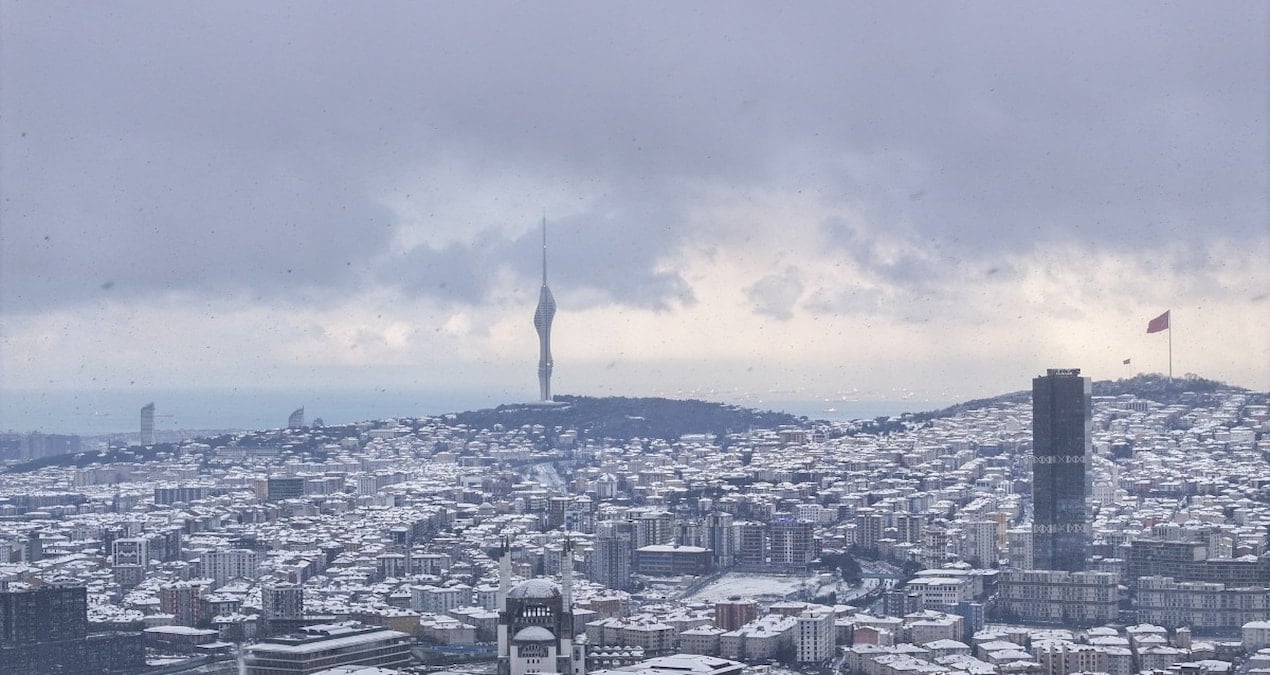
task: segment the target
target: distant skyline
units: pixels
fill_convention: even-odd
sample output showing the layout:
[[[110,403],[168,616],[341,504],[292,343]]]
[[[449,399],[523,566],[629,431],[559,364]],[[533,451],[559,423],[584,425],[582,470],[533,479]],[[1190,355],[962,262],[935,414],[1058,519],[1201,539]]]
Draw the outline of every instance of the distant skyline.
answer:
[[[359,389],[322,387],[286,389],[246,388],[139,389],[131,387],[122,389],[48,390],[13,390],[0,408],[0,432],[74,434],[88,436],[122,434],[137,438],[137,394],[154,398],[154,430],[159,434],[178,430],[275,429],[289,426],[288,414],[301,402],[306,418],[321,418],[325,425],[338,425],[378,419],[429,416],[495,407],[513,400],[499,392],[467,390],[427,390],[415,388],[391,388]],[[888,401],[828,402],[818,399],[801,400],[758,398],[737,399],[715,396],[710,400],[834,421],[864,419],[943,408],[948,403],[913,400]]]
[[[1046,368],[1077,367],[1095,380],[1166,371],[1171,337],[1174,371],[1270,390],[1270,194],[1270,6],[1260,2],[729,4],[563,3],[69,3],[0,1],[0,408],[19,391],[137,390],[131,416],[154,389],[190,387],[373,388],[473,391],[511,401],[538,398],[537,345],[527,311],[539,290],[539,222],[551,221],[554,391],[565,394],[690,396],[717,400],[954,401],[1020,390]],[[1146,334],[1147,322],[1168,309],[1171,335]]]

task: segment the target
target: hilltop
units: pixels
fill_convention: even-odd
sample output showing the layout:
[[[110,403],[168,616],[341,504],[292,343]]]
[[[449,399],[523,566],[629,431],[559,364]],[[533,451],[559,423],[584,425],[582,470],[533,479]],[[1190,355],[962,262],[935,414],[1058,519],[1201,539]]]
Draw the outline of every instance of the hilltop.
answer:
[[[1130,395],[1168,405],[1186,402],[1193,405],[1203,405],[1216,392],[1249,391],[1242,388],[1192,375],[1170,379],[1163,374],[1152,373],[1138,375],[1131,378],[1114,380],[1096,380],[1091,383],[1092,396],[1109,396]],[[1002,404],[1015,404],[1031,401],[1031,390],[1022,390],[989,398],[973,400],[953,405],[943,409],[916,414],[927,419],[951,416],[966,411]]]
[[[1130,395],[1168,405],[1183,403],[1203,407],[1215,402],[1214,394],[1218,392],[1237,392],[1254,393],[1258,402],[1266,403],[1270,396],[1265,393],[1256,393],[1243,388],[1189,374],[1173,380],[1162,374],[1151,373],[1118,380],[1096,380],[1091,383],[1092,395],[1096,397]],[[903,414],[897,417],[881,418],[864,422],[853,433],[886,433],[896,431],[915,424],[919,425],[935,419],[955,416],[968,411],[999,406],[1027,403],[1031,400],[1031,390],[1021,390],[992,397],[967,401],[936,410]]]
[[[704,434],[720,436],[753,428],[767,428],[804,423],[806,419],[782,412],[762,411],[731,405],[691,399],[683,400],[661,398],[595,397],[562,395],[554,397],[558,406],[548,407],[536,405],[503,405],[496,408],[459,413],[445,417],[452,422],[480,429],[489,429],[496,425],[511,428],[526,425],[538,425],[576,429],[580,439],[611,438],[621,440],[644,438],[677,439],[686,434]]]

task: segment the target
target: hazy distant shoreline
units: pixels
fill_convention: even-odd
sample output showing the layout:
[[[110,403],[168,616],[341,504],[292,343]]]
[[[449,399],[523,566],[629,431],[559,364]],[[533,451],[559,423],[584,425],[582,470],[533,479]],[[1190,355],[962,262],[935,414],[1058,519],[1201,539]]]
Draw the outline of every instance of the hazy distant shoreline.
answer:
[[[530,391],[521,400],[505,392],[493,392],[392,389],[245,388],[233,389],[190,388],[147,389],[125,390],[23,390],[6,392],[0,405],[0,431],[75,434],[83,436],[136,433],[139,426],[139,408],[149,402],[156,403],[156,430],[207,429],[265,429],[285,426],[289,414],[298,407],[304,406],[308,423],[319,417],[328,425],[394,417],[415,417],[473,410],[529,399]],[[862,419],[943,408],[948,402],[880,401],[767,400],[760,402],[719,399],[723,402],[826,420]]]

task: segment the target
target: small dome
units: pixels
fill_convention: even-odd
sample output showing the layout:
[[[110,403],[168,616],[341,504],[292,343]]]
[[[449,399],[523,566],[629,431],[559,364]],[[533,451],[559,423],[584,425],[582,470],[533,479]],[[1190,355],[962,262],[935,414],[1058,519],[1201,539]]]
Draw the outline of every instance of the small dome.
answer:
[[[508,591],[507,598],[518,599],[547,599],[561,596],[559,585],[544,579],[530,579],[515,586]]]
[[[517,642],[554,642],[555,638],[551,631],[541,626],[529,626],[518,631],[512,639]]]

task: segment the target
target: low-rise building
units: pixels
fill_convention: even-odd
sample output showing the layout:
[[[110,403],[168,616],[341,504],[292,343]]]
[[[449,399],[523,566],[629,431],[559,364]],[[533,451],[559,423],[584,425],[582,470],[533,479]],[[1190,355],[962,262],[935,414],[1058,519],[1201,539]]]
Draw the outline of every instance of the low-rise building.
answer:
[[[247,675],[271,675],[304,674],[341,665],[353,665],[399,667],[410,663],[409,645],[410,637],[404,633],[377,627],[368,627],[353,623],[323,624],[305,627],[300,633],[275,637],[243,649]]]

